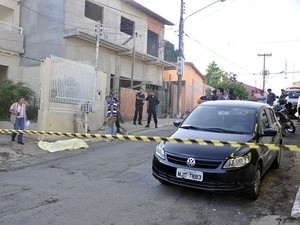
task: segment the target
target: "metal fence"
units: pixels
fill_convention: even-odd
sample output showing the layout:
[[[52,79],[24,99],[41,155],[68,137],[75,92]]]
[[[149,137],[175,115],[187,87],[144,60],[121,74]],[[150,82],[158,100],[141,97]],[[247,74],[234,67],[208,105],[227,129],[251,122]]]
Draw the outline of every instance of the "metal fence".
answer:
[[[95,98],[96,72],[94,67],[76,62],[52,56],[52,67],[53,71],[51,75],[50,94],[50,100],[51,102],[71,104],[81,105],[85,103],[88,103],[92,105],[95,103]]]

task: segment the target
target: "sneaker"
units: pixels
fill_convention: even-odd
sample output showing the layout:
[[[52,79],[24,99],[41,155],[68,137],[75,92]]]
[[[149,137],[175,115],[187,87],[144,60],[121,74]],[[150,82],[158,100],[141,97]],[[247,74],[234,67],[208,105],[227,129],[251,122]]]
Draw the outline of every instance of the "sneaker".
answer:
[[[149,128],[149,125],[144,126],[147,128]]]
[[[24,145],[24,142],[16,142],[19,144]]]
[[[138,123],[140,125],[144,125],[142,123]]]
[[[134,125],[136,125],[136,122],[133,122]]]
[[[158,128],[157,124],[156,126],[155,124],[155,128]]]

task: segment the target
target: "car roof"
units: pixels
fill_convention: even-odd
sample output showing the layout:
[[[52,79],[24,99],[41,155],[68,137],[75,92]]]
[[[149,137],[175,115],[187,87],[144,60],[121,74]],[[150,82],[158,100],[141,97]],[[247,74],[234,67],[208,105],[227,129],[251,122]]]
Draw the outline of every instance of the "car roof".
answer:
[[[252,108],[257,110],[264,106],[264,107],[268,107],[271,108],[268,104],[259,102],[248,101],[230,100],[216,100],[214,101],[208,101],[200,104],[199,106],[203,105],[210,106],[224,106],[235,107],[239,107]]]
[[[288,87],[290,88],[286,88],[286,91],[300,91],[300,87]]]

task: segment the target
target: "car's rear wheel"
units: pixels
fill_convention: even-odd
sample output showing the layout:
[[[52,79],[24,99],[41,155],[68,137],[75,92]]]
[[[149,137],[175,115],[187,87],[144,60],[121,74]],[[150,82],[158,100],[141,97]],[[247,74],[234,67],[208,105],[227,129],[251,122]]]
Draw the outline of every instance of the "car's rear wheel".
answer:
[[[249,195],[249,198],[253,200],[256,200],[258,198],[260,190],[261,182],[261,167],[258,163],[257,165],[254,176],[252,183],[251,191]]]

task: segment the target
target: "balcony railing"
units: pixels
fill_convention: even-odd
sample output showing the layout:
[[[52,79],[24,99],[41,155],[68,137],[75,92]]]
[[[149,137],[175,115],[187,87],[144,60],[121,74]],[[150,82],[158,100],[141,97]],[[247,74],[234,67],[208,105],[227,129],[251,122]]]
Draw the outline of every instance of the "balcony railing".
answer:
[[[17,26],[1,21],[0,22],[0,29],[3,29],[9,31],[18,33],[18,34],[22,35],[23,28]]]

